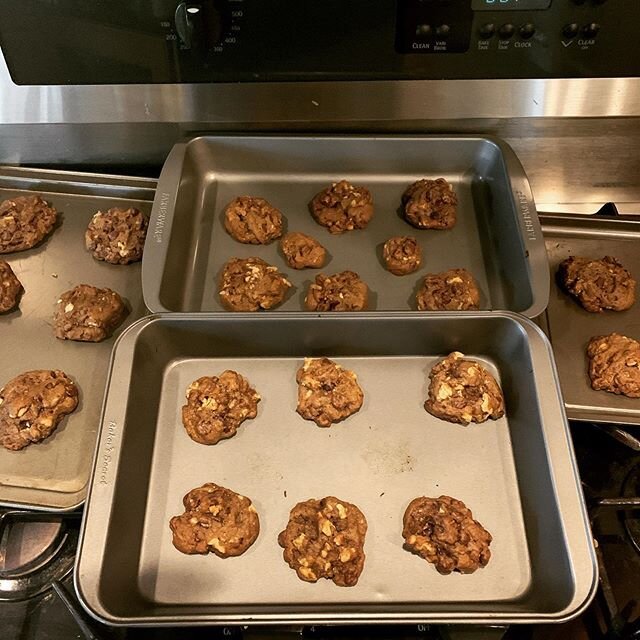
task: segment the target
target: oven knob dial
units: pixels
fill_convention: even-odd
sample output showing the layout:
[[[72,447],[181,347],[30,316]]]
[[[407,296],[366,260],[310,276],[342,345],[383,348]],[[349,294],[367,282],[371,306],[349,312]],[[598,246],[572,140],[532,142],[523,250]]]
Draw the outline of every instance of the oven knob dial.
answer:
[[[175,27],[183,49],[188,49],[209,51],[221,42],[225,34],[227,15],[225,4],[219,0],[201,0],[197,2],[181,2],[177,7],[175,13]]]

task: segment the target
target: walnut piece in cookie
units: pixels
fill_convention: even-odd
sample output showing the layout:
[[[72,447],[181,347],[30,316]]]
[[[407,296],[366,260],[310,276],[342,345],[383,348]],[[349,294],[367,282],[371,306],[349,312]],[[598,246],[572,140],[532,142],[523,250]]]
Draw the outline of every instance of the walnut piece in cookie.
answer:
[[[126,316],[127,310],[123,300],[118,293],[107,288],[102,289],[85,284],[81,284],[63,293],[57,302],[54,318],[54,333],[57,338],[89,342],[99,342],[110,337]]]
[[[452,186],[443,177],[435,180],[425,179],[419,180],[410,185],[405,191],[402,198],[405,219],[413,226],[422,229],[449,229],[455,226],[456,222],[458,200]]]
[[[92,218],[85,233],[85,243],[87,250],[91,251],[95,259],[104,261],[113,264],[126,264],[137,261],[142,258],[148,223],[146,216],[136,208],[112,208],[105,212],[98,211]]]
[[[181,552],[187,554],[206,554],[210,551],[222,559],[243,554],[256,540],[260,529],[258,514],[250,499],[213,483],[207,483],[188,492],[183,499],[185,513],[171,518],[170,527],[173,534],[173,545]]]
[[[0,203],[0,254],[27,250],[39,244],[53,229],[57,221],[58,214],[56,209],[49,205],[40,195],[30,195],[7,199]]]
[[[213,445],[223,439],[229,438],[235,435],[239,427],[245,420],[255,418],[257,414],[257,405],[261,398],[245,377],[233,370],[226,370],[219,376],[205,376],[198,379],[189,386],[186,393],[187,404],[182,407],[182,421],[188,435],[195,441],[202,444]]]
[[[370,191],[360,186],[355,186],[345,180],[335,183],[316,194],[309,204],[309,209],[316,222],[325,227],[333,234],[340,234],[350,230],[363,229],[367,226],[373,215],[373,201]]]
[[[363,569],[365,560],[364,545],[367,528],[366,518],[357,506],[332,496],[328,496],[320,500],[311,499],[297,504],[291,511],[287,527],[279,534],[278,541],[283,550],[283,558],[304,582],[315,582],[322,577],[331,580],[337,585],[349,587],[356,585]]]
[[[489,547],[492,540],[491,534],[477,521],[473,519],[473,514],[462,501],[443,495],[438,498],[422,497],[415,498],[407,507],[403,520],[403,535],[406,549],[418,555],[434,565],[440,574],[449,574],[453,571],[464,573],[472,573],[478,569],[486,566],[492,556]]]
[[[320,268],[324,265],[326,258],[326,250],[319,242],[310,236],[299,232],[291,232],[283,236],[280,242],[280,245],[287,264],[292,268],[296,269],[313,268]]]
[[[305,300],[305,307],[311,311],[359,311],[367,309],[368,297],[368,287],[355,272],[347,270],[328,276],[320,274],[315,277],[315,283],[310,284]]]
[[[78,390],[73,381],[61,370],[34,370],[19,375],[8,382],[0,391],[0,444],[10,450],[19,450],[31,444],[42,441],[53,433],[64,416],[74,411],[78,403]]]
[[[221,302],[228,310],[241,312],[256,311],[263,309],[269,309],[279,304],[283,301],[288,290],[292,285],[276,267],[257,257],[252,257],[244,259],[235,258],[228,261],[225,265],[221,276],[219,293]]]
[[[640,341],[615,333],[609,335],[593,337],[590,341],[587,348],[587,354],[589,361],[589,374],[591,381],[591,385],[594,390],[602,390],[619,395],[623,395],[633,398],[640,398]]]
[[[504,400],[502,392],[494,377],[479,363],[473,360],[465,359],[463,353],[453,352],[434,366],[429,374],[430,382],[427,399],[424,406],[429,413],[441,419],[466,425],[471,422],[480,423],[491,418],[495,420],[504,415]]]
[[[395,275],[405,275],[414,272],[419,269],[421,263],[422,255],[420,246],[414,237],[404,236],[393,237],[386,241],[383,247],[383,258],[386,269]]]
[[[427,274],[420,289],[416,294],[417,308],[422,311],[440,311],[475,310],[479,308],[480,296],[477,285],[472,275],[466,269],[452,269],[441,273],[433,274]]]
[[[635,292],[636,282],[629,272],[614,257],[606,256],[600,260],[591,260],[587,258],[571,256],[560,263],[557,275],[559,283],[564,290],[576,299],[585,310],[594,313],[598,313],[604,310],[623,311],[628,309],[635,303]]]
[[[298,386],[298,400],[297,411],[304,419],[312,420],[320,427],[329,427],[334,423],[341,421],[359,411],[363,403],[364,395],[362,390],[358,383],[356,374],[352,371],[343,369],[340,365],[327,358],[306,358],[303,365],[297,372],[296,379]]]
[[[235,240],[247,244],[268,244],[277,238],[281,236],[283,226],[282,213],[263,198],[245,196],[241,196],[234,199],[225,209],[225,229]]]
[[[0,314],[14,309],[18,305],[19,299],[23,289],[22,285],[7,262],[0,259]]]

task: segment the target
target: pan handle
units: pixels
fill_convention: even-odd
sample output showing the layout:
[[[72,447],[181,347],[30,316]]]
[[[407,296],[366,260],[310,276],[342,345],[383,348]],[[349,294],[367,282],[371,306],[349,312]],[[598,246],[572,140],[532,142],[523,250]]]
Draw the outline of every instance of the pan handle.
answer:
[[[175,207],[180,186],[186,149],[186,143],[179,143],[174,145],[165,162],[158,182],[151,213],[148,231],[143,254],[142,269],[142,281],[144,303],[151,312],[161,312],[170,311],[161,303],[160,294],[175,214]]]
[[[545,243],[530,184],[520,161],[510,146],[501,142],[501,147],[506,164],[519,224],[524,245],[532,291],[532,303],[530,308],[520,311],[524,315],[532,319],[543,313],[548,304],[550,292],[549,266]]]

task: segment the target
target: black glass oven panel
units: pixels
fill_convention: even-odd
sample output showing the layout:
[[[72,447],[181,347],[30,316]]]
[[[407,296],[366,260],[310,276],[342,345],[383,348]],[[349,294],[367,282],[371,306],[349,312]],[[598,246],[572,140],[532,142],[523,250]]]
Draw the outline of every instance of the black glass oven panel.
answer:
[[[640,75],[640,4],[639,0],[363,0],[193,0],[1,0],[0,5],[0,45],[14,82],[21,84],[68,84],[284,81],[491,78],[613,77]]]

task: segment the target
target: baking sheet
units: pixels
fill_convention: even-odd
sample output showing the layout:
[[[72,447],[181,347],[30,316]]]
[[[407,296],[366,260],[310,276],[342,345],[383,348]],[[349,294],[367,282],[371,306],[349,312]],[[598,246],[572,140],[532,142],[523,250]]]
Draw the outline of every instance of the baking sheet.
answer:
[[[609,254],[619,261],[640,281],[640,220],[557,214],[541,216],[549,259],[551,284],[549,306],[543,318],[543,326],[552,343],[568,417],[577,420],[627,424],[640,424],[640,399],[630,398],[592,389],[588,373],[587,344],[592,337],[616,332],[640,340],[640,303],[636,302],[631,309],[621,312],[607,311],[600,313],[588,313],[570,296],[560,289],[556,281],[556,273],[560,262],[570,256],[583,256],[597,260]]]
[[[186,624],[200,622],[292,622],[450,620],[560,620],[578,612],[592,596],[596,574],[590,537],[548,344],[534,324],[516,316],[493,312],[484,314],[396,315],[352,314],[319,318],[291,314],[263,317],[173,314],[148,318],[131,327],[116,346],[76,570],[76,588],[85,607],[98,618],[113,624]],[[342,589],[325,580],[310,584],[300,581],[283,560],[277,537],[297,501],[333,495],[358,505],[368,519],[365,567],[357,587]],[[462,499],[493,535],[491,563],[474,574],[441,576],[432,566],[402,549],[402,514],[414,496],[443,494]],[[180,512],[183,494],[210,480],[251,497],[260,515],[261,531],[256,543],[241,557],[223,560],[213,556],[185,556],[172,547],[168,521]],[[438,420],[423,409],[429,370],[436,360],[455,349],[483,361],[500,380],[505,394],[507,417],[467,428]],[[235,437],[210,447],[194,443],[186,434],[179,418],[186,388],[196,377],[218,373],[230,367],[246,375],[262,397],[256,419],[244,423]],[[366,397],[361,411],[343,422],[323,430],[297,415],[295,373],[305,356],[328,356],[357,372]],[[127,546],[121,543],[126,528]]]
[[[115,335],[119,335],[125,327],[145,313],[140,281],[141,263],[122,266],[97,261],[84,248],[84,232],[93,214],[99,209],[134,206],[149,214],[155,186],[155,180],[33,169],[0,167],[0,200],[28,193],[39,193],[60,212],[61,222],[44,242],[30,250],[0,256],[10,264],[25,289],[18,309],[0,316],[2,355],[0,362],[0,387],[22,372],[34,369],[61,369],[73,378],[79,389],[79,405],[75,412],[63,420],[53,435],[41,443],[16,452],[0,448],[0,504],[51,510],[70,510],[81,504],[86,494],[109,361],[114,338],[96,344],[60,340],[54,337],[52,318],[56,302],[61,293],[81,283],[112,288],[126,299],[130,313]]]
[[[335,361],[356,372],[366,398],[360,412],[329,429],[321,429],[296,414],[297,395],[296,372],[303,360],[296,358],[178,360],[165,369],[155,438],[163,446],[155,446],[140,561],[140,589],[144,596],[161,604],[212,603],[220,606],[240,602],[275,605],[282,603],[448,601],[488,602],[518,598],[530,586],[531,571],[507,418],[476,428],[455,427],[428,414],[423,408],[428,372],[438,358],[410,357],[388,358],[340,358]],[[314,585],[302,582],[283,560],[277,537],[288,521],[289,511],[297,502],[333,494],[360,507],[369,523],[365,546],[366,565],[356,588],[341,589],[325,579]],[[465,501],[478,520],[495,536],[491,546],[493,558],[486,568],[466,577],[456,574],[445,580],[428,564],[402,549],[402,515],[410,500],[421,495],[436,496],[450,495]],[[261,532],[256,542],[244,555],[230,562],[181,554],[172,546],[168,520],[182,511],[182,495],[209,480],[251,497],[261,518]],[[246,376],[262,397],[255,420],[245,422],[235,437],[210,448],[192,441],[181,426],[180,414],[187,386],[201,376],[218,374],[230,368]],[[451,464],[450,452],[455,451],[456,466]]]
[[[293,285],[283,303],[272,311],[303,311],[305,294],[318,273],[332,274],[349,269],[358,273],[370,288],[369,311],[416,310],[415,296],[426,274],[462,267],[470,270],[479,284],[481,309],[507,309],[534,316],[545,308],[548,294],[544,248],[528,181],[512,150],[501,142],[481,137],[207,137],[176,145],[165,162],[152,215],[153,239],[143,261],[143,284],[147,306],[153,311],[226,311],[219,301],[219,281],[225,263],[230,259],[257,256],[280,268]],[[329,259],[322,269],[295,270],[288,267],[276,241],[268,245],[245,245],[234,240],[224,229],[224,209],[238,195],[260,196],[283,212],[285,231],[300,231],[314,237],[326,247]],[[314,222],[307,205],[318,192],[342,178],[370,189],[374,202],[375,214],[366,229],[335,235]],[[424,177],[444,177],[453,185],[459,200],[457,225],[451,230],[416,230],[400,216],[401,196],[408,185]],[[408,235],[416,237],[423,251],[422,267],[411,275],[395,276],[383,267],[382,246],[391,236]]]

